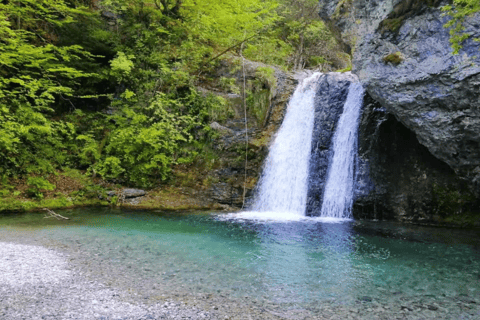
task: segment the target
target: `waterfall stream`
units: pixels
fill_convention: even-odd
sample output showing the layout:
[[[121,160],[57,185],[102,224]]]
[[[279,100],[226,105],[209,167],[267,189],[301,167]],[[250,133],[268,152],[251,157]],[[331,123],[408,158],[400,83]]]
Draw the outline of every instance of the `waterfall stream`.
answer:
[[[352,83],[349,88],[349,92],[344,106],[344,110],[339,120],[333,139],[333,150],[334,154],[330,163],[321,211],[321,217],[338,218],[351,218],[351,209],[353,201],[354,181],[354,165],[357,149],[357,139],[358,123],[363,100],[363,87],[358,83]]]
[[[308,183],[308,165],[311,147],[311,138],[314,122],[314,100],[317,80],[321,74],[317,72],[302,81],[297,87],[289,102],[284,120],[271,145],[264,167],[263,173],[258,184],[255,202],[250,211],[241,213],[239,217],[244,218],[282,220],[296,220],[304,218]]]
[[[314,121],[314,99],[317,80],[321,73],[316,73],[301,82],[296,89],[289,103],[284,120],[270,149],[265,165],[264,171],[259,183],[257,198],[252,210],[262,212],[274,212],[278,215],[303,215],[305,207],[308,182],[308,164],[311,147],[311,137]]]

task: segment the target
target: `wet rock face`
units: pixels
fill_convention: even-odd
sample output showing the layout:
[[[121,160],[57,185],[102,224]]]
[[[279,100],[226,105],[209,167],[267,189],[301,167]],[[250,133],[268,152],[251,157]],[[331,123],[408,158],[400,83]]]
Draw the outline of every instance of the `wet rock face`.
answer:
[[[477,210],[479,203],[471,191],[467,182],[463,180],[444,162],[433,156],[425,146],[419,143],[416,135],[367,94],[364,101],[364,110],[361,120],[359,131],[359,140],[358,159],[356,168],[357,174],[357,180],[355,194],[354,217],[370,219],[392,219],[411,222],[428,223],[442,223],[448,220],[456,224],[475,225],[475,220],[465,224],[464,218]]]
[[[332,144],[332,138],[334,133],[340,116],[343,112],[343,108],[348,94],[348,88],[352,82],[358,82],[358,78],[350,73],[331,73],[320,76],[315,99],[315,117],[314,128],[312,134],[312,147],[309,168],[309,185],[307,199],[306,214],[310,216],[316,216],[320,214],[323,197],[323,192],[326,181],[328,165],[330,159],[333,155]]]
[[[269,92],[269,100],[263,121],[258,121],[250,108],[247,114],[247,130],[244,115],[244,106],[242,96],[217,88],[200,88],[201,91],[212,93],[221,96],[227,100],[234,110],[235,115],[231,118],[220,122],[212,122],[210,126],[218,135],[212,146],[221,154],[219,161],[221,167],[210,172],[208,177],[212,182],[208,189],[208,198],[214,202],[234,207],[248,206],[253,200],[253,190],[257,179],[261,171],[261,167],[264,159],[267,154],[270,141],[282,123],[290,97],[296,87],[297,81],[292,75],[275,67],[256,62],[245,60],[245,76],[247,83],[261,80],[258,71],[267,68],[272,68],[275,85],[268,88]],[[220,62],[220,66],[212,78],[218,78],[227,77],[235,80],[235,85],[240,89],[243,85],[243,74],[242,69],[243,61],[225,61]],[[247,166],[245,169],[245,147],[248,142],[248,159]],[[245,200],[244,197],[244,185],[245,187]]]

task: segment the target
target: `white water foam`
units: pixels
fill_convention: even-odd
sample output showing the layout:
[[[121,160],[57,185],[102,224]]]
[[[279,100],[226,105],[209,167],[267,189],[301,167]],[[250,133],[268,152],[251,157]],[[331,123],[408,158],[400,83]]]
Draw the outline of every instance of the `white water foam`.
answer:
[[[339,223],[347,221],[351,221],[351,219],[345,218],[317,217],[311,217],[300,214],[293,212],[264,211],[263,211],[245,211],[237,213],[231,213],[218,216],[217,217],[218,220],[229,220],[252,221],[260,223],[272,223],[295,222],[311,222],[334,223]]]
[[[352,218],[351,208],[353,203],[354,179],[354,165],[357,149],[357,136],[359,120],[363,101],[363,87],[358,83],[352,83],[349,88],[349,92],[344,107],[344,111],[339,120],[336,131],[333,138],[333,150],[334,154],[330,163],[328,175],[323,198],[323,202],[321,210],[321,217],[336,218]]]

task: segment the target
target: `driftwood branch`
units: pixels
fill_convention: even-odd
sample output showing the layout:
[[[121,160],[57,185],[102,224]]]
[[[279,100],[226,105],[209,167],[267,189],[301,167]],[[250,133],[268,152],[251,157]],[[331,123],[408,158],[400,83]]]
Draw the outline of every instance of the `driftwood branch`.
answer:
[[[57,219],[58,220],[68,220],[70,219],[54,212],[54,211],[47,208],[43,208],[43,210],[47,212],[45,217],[43,218],[52,218],[52,217]]]

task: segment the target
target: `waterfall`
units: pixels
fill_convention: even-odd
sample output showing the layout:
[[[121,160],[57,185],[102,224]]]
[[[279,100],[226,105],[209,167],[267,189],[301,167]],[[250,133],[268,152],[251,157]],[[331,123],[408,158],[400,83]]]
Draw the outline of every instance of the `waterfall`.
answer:
[[[257,192],[255,202],[251,209],[260,217],[271,217],[275,219],[287,219],[297,216],[304,216],[308,183],[308,168],[311,146],[311,138],[314,121],[314,101],[316,85],[320,73],[316,73],[301,82],[297,87],[289,102],[284,120],[271,146],[264,166],[264,170],[257,187]]]
[[[345,218],[350,218],[353,199],[354,171],[354,163],[356,155],[356,144],[359,118],[363,99],[363,89],[360,84],[352,82],[351,77],[346,79],[343,75],[342,85],[347,85],[348,91],[344,96],[343,112],[338,121],[337,128],[333,136],[333,155],[329,165],[320,218],[314,218],[306,217],[307,194],[309,187],[309,164],[312,148],[312,136],[315,119],[315,98],[318,83],[322,74],[316,73],[301,82],[297,87],[288,105],[284,120],[271,146],[264,165],[263,173],[257,186],[255,200],[251,210],[235,214],[235,219],[246,219],[284,221],[312,219],[320,219],[324,221],[341,221]]]
[[[344,106],[344,110],[339,120],[333,139],[333,157],[330,163],[326,183],[320,217],[341,218],[351,218],[351,209],[353,201],[354,183],[354,165],[357,149],[357,139],[358,123],[361,111],[363,99],[363,87],[358,83],[352,83],[349,88],[349,92]]]

